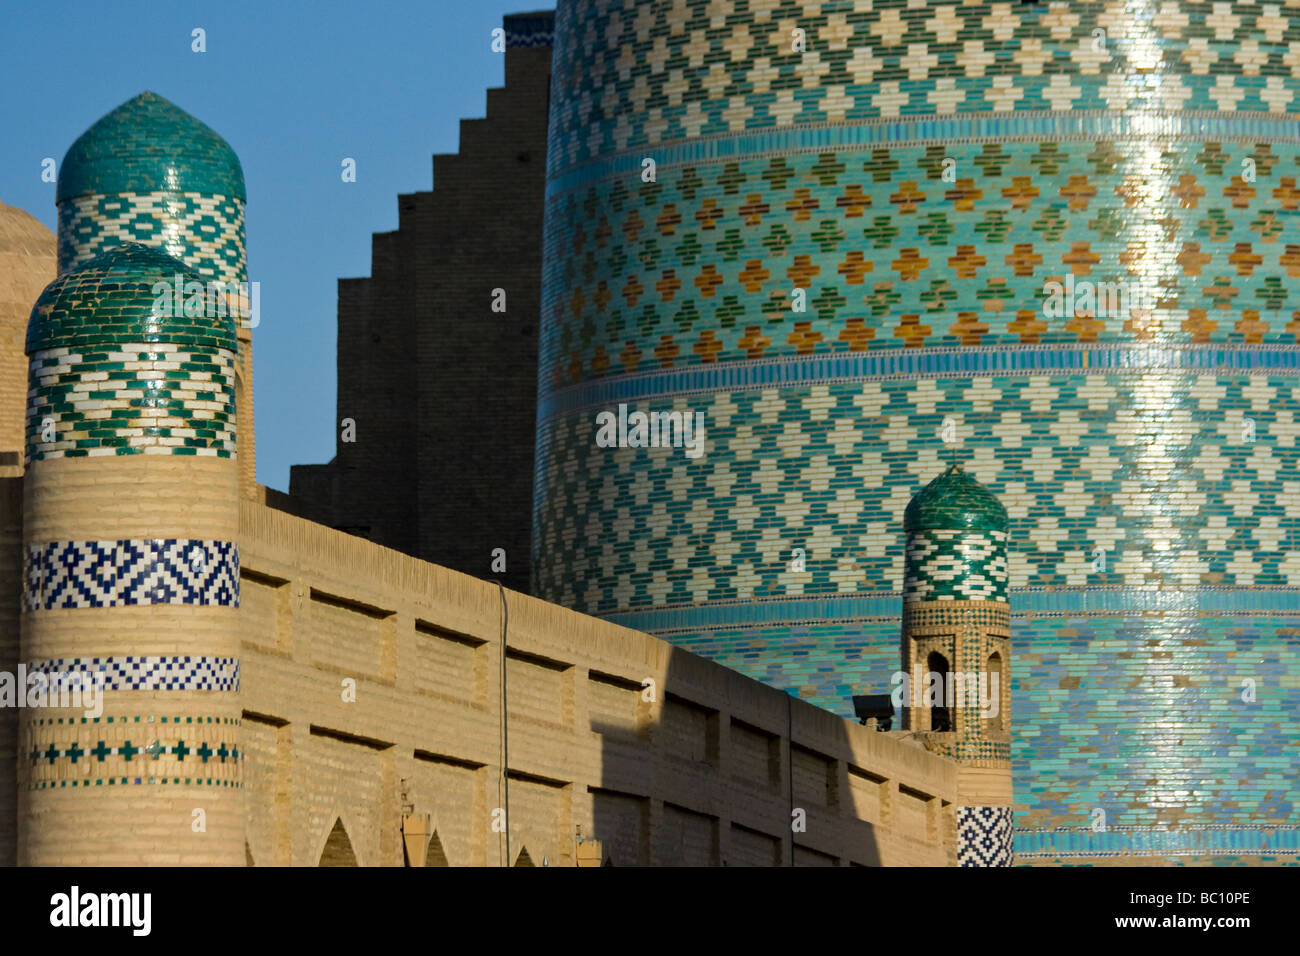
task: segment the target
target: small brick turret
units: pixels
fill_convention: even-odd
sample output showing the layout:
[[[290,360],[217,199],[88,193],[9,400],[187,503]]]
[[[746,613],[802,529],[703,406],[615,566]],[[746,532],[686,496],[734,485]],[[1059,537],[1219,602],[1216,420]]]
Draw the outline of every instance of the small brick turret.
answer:
[[[1010,865],[1012,853],[1012,792],[1010,770],[1010,638],[1006,549],[1008,530],[1006,510],[988,490],[954,464],[912,499],[905,512],[906,545],[901,664],[910,681],[903,711],[904,728],[924,735],[929,748],[956,759],[960,765],[956,828],[957,864],[967,866]]]

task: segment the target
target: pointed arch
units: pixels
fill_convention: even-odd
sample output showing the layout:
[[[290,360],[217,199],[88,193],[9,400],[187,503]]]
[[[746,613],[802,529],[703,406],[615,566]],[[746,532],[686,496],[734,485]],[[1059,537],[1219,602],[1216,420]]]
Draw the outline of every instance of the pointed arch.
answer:
[[[425,867],[446,867],[450,865],[436,828],[430,838],[426,852]]]
[[[520,849],[520,851],[513,865],[516,867],[535,867],[536,865],[526,847]]]
[[[256,865],[251,851],[251,847],[246,839],[245,846],[245,850],[246,856],[245,865],[249,867],[253,867]]]
[[[323,867],[355,867],[359,865],[352,843],[342,822],[341,818],[337,818],[327,838],[321,854],[318,866]]]

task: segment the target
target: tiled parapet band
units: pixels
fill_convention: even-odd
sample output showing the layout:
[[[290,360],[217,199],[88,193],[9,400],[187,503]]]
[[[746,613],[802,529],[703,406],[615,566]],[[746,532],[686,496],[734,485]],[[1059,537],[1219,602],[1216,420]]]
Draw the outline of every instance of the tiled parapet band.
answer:
[[[239,547],[232,541],[169,539],[129,539],[104,541],[58,541],[27,547],[24,562],[24,607],[30,611],[166,604],[239,607]]]

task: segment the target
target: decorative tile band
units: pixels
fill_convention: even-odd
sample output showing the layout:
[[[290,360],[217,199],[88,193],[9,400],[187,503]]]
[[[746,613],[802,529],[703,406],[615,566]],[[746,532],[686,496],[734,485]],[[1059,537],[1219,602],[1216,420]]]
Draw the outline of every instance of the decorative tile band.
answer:
[[[1013,843],[1012,834],[1013,810],[1009,807],[957,807],[958,867],[1004,867],[1013,865]]]
[[[720,133],[761,133],[804,126],[824,127],[882,119],[903,122],[958,115],[1009,120],[1050,111],[1065,118],[1104,112],[1140,122],[1152,113],[1196,120],[1203,114],[1246,123],[1243,112],[1278,121],[1292,111],[1299,86],[1292,52],[1300,36],[1300,19],[1285,5],[1162,0],[1158,10],[1097,3],[993,3],[983,0],[923,4],[912,0],[874,0],[869,9],[804,0],[757,4],[729,6],[724,14],[678,4],[649,5],[633,0],[575,0],[562,5],[556,21],[548,169],[556,173],[612,152],[633,148],[658,151],[665,145]],[[796,25],[802,37],[802,49],[791,41]],[[1170,135],[1166,126],[1154,125],[1155,135]],[[1107,39],[1097,46],[1097,27]]]
[[[909,535],[905,556],[904,603],[939,601],[977,601],[1006,602],[1007,577],[1006,534],[998,531],[958,531],[928,530]]]
[[[238,692],[240,687],[240,660],[233,657],[183,656],[107,656],[93,658],[47,659],[28,662],[25,667],[29,673],[72,675],[104,675],[104,690],[151,691],[201,691]]]
[[[1121,113],[1082,110],[1066,113],[1020,112],[1010,115],[962,115],[868,118],[852,123],[802,125],[785,129],[738,132],[694,137],[685,141],[637,148],[604,156],[548,178],[546,193],[548,200],[578,188],[622,176],[639,177],[645,156],[654,156],[658,170],[668,170],[696,164],[833,150],[845,152],[875,147],[906,148],[934,143],[973,144],[1044,140],[1089,141],[1098,139],[1156,141],[1197,139],[1247,143],[1262,142],[1300,144],[1300,123],[1281,116],[1239,113],[1136,111]]]
[[[1260,599],[1244,593],[1245,609],[1273,600],[1272,589],[1300,587],[1300,553],[1292,542],[1300,448],[1300,379],[1293,376],[1196,375],[1154,370],[1143,375],[1079,374],[923,379],[785,387],[638,403],[636,410],[699,412],[706,422],[702,456],[693,461],[646,448],[599,448],[593,414],[573,414],[538,427],[533,535],[535,585],[538,595],[586,613],[610,614],[713,602],[902,591],[904,542],[899,520],[907,503],[955,457],[994,495],[1009,504],[1008,588],[1130,587],[1175,593],[1236,586],[1270,592]],[[790,571],[793,548],[805,549],[806,569]]]
[[[27,723],[22,744],[24,783],[29,790],[69,787],[157,784],[240,787],[242,753],[238,745],[240,718],[212,716],[161,717],[136,715],[93,718],[41,718]]]
[[[239,606],[239,550],[235,542],[191,539],[129,539],[113,541],[61,541],[26,547],[24,571],[25,580],[24,607],[30,611],[63,608],[91,608],[138,605],[173,604]]]
[[[1059,346],[896,348],[865,352],[726,363],[630,374],[584,382],[540,395],[537,414],[540,423],[572,413],[634,401],[772,388],[935,377],[1027,376],[1089,372],[1142,375],[1154,370],[1176,370],[1193,374],[1216,375],[1227,374],[1300,376],[1300,346],[1241,347],[1188,345],[1179,347],[1135,346]]]
[[[1017,828],[1014,832],[1015,853],[1018,859],[1050,858],[1061,856],[1084,857],[1104,857],[1134,855],[1279,855],[1300,856],[1300,827],[1292,826],[1213,825],[1172,829],[1159,829],[1152,827],[1112,827],[1099,831],[1081,827]]]
[[[27,462],[66,457],[138,454],[169,454],[235,458],[236,449],[235,372],[237,361],[233,351],[155,343],[126,342],[99,350],[56,347],[31,354],[27,422]]]
[[[1163,590],[1119,587],[1111,588],[1080,588],[1053,590],[1009,589],[1010,619],[1021,620],[1045,617],[1146,617],[1157,614],[1179,617],[1262,614],[1283,617],[1300,617],[1300,588],[1235,588]],[[689,605],[600,614],[601,618],[629,628],[662,635],[684,632],[737,630],[756,627],[836,622],[898,621],[902,610],[902,593],[896,592],[793,597],[767,601],[715,602],[700,606]]]
[[[243,201],[222,195],[206,195],[195,192],[155,191],[151,192],[84,195],[59,204],[58,255],[60,273],[66,272],[101,252],[125,242],[139,242],[158,247],[182,261],[204,279],[238,283],[247,280],[245,249],[245,214]]]
[[[1110,142],[1051,140],[780,155],[666,170],[651,184],[628,176],[559,197],[545,211],[539,393],[629,375],[794,358],[818,381],[853,375],[995,372],[998,367],[956,358],[963,350],[1030,351],[1014,373],[1033,370],[1040,346],[1058,350],[1040,371],[1083,372],[1166,366],[1186,356],[1196,370],[1225,356],[1232,371],[1257,369],[1245,357],[1251,346],[1296,347],[1300,321],[1292,287],[1300,272],[1300,246],[1286,237],[1300,205],[1296,144],[1205,141],[1145,148]],[[784,369],[765,365],[762,370],[718,374],[785,385]],[[840,359],[859,365],[812,372]],[[925,359],[896,357],[934,349]]]

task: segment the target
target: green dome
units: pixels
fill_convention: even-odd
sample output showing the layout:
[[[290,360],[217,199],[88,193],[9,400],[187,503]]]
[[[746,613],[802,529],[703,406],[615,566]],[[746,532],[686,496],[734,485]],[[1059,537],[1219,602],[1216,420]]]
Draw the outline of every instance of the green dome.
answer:
[[[929,530],[992,530],[1006,532],[1009,526],[1005,508],[990,491],[962,470],[959,465],[954,464],[911,499],[905,511],[904,526],[906,532]]]
[[[188,113],[153,92],[144,92],[105,115],[76,140],[63,159],[58,179],[56,202],[91,194],[101,194],[173,191],[226,195],[246,201],[243,171],[237,155],[220,135]]]
[[[205,281],[182,262],[157,248],[138,243],[126,243],[104,252],[56,278],[45,289],[33,308],[27,330],[26,353],[57,347],[80,349],[96,346],[107,347],[130,343],[165,343],[206,348],[237,349],[235,317],[215,314],[216,309],[203,309],[204,314],[186,316],[184,294],[176,306],[174,292],[177,276],[184,283]],[[160,282],[168,288],[156,288]]]

